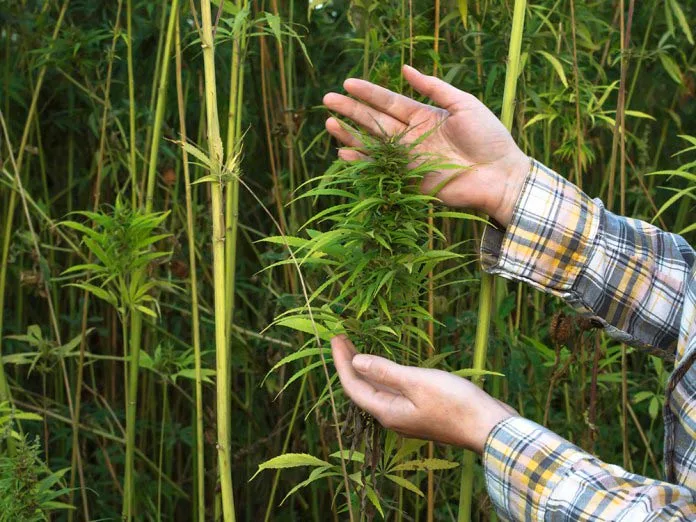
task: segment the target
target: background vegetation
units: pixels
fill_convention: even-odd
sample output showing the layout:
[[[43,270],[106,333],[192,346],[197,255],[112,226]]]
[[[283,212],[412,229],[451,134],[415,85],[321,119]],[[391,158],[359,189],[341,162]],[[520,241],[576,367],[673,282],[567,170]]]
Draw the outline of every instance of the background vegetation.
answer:
[[[292,358],[315,330],[273,320],[304,303],[303,289],[316,290],[324,280],[320,272],[298,273],[287,260],[282,242],[258,242],[270,236],[299,235],[299,226],[340,197],[295,199],[299,185],[325,172],[337,151],[323,128],[322,94],[354,75],[409,94],[398,71],[404,62],[433,73],[482,99],[500,115],[516,4],[525,14],[512,130],[524,150],[604,200],[609,208],[694,237],[693,113],[696,90],[693,4],[679,0],[537,0],[525,4],[519,0],[327,0],[224,0],[224,4],[168,1],[2,0],[0,4],[0,356],[0,520],[118,520],[234,520],[249,520],[344,520],[347,516],[342,473],[357,471],[357,463],[332,457],[348,407],[329,365],[324,373],[321,350]],[[671,366],[670,355],[629,350],[599,334],[557,300],[516,284],[500,283],[494,291],[487,368],[505,374],[484,382],[490,393],[608,461],[654,477],[662,477],[662,395]],[[424,363],[451,370],[473,367],[473,347],[481,298],[475,252],[482,224],[436,216],[435,223],[446,239],[434,242],[465,257],[447,260],[439,269],[455,268],[422,299],[439,323],[413,319],[434,341],[411,346]],[[473,519],[494,519],[478,466],[472,482],[462,481],[462,466],[444,465],[435,473],[403,467],[376,500],[388,520],[467,520],[469,509],[460,509],[460,481],[470,488]],[[308,454],[338,466],[337,472],[310,483],[279,505],[288,492],[307,478],[312,466],[263,471],[250,483],[261,462],[286,453]],[[386,458],[434,457],[458,464],[461,451],[387,437],[380,440]],[[358,498],[353,490],[354,518],[371,517]]]

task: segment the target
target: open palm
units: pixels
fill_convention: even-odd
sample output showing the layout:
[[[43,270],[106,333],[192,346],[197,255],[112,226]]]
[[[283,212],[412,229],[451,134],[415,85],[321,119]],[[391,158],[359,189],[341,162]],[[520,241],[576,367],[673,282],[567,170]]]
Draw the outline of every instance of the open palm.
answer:
[[[431,133],[416,149],[421,153],[432,154],[450,164],[461,165],[461,172],[450,170],[430,173],[423,181],[422,191],[428,193],[448,178],[456,176],[437,194],[444,204],[457,207],[472,207],[484,211],[503,224],[507,224],[530,162],[515,143],[508,131],[489,109],[476,98],[434,77],[424,75],[405,65],[403,72],[405,78],[415,90],[431,99],[438,107],[430,106],[363,80],[347,79],[343,86],[352,97],[330,92],[324,98],[325,105],[331,110],[346,117],[375,135],[405,133],[404,140],[409,143],[426,133]],[[329,118],[326,124],[327,130],[346,146],[359,148],[361,144],[336,118]],[[357,159],[361,155],[357,150],[342,149],[339,154],[345,160]]]
[[[491,430],[499,421],[518,414],[513,409],[490,396],[478,387],[467,380],[441,370],[404,366],[378,356],[357,354],[351,341],[345,336],[332,338],[332,352],[335,365],[345,392],[358,406],[371,414],[384,426],[406,436],[437,441],[462,446],[480,453]]]

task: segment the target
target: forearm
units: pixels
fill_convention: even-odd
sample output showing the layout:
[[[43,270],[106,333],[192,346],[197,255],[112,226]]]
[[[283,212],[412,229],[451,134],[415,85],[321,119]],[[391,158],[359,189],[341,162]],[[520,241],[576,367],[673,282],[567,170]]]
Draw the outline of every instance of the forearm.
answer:
[[[581,313],[596,320],[611,336],[633,345],[672,349],[677,339],[686,282],[694,260],[694,252],[682,237],[664,232],[646,223],[617,216],[607,211],[599,200],[593,200],[569,182],[535,161],[523,186],[513,212],[512,220],[506,230],[486,229],[481,249],[483,268],[491,273],[526,282],[542,290],[561,297]]]

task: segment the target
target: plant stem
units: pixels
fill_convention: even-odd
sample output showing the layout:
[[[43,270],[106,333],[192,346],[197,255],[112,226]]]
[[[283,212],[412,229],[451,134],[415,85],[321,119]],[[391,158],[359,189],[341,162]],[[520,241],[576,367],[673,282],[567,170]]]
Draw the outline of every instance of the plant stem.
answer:
[[[194,353],[195,379],[195,405],[197,497],[197,522],[205,522],[205,476],[204,457],[205,453],[204,438],[202,375],[200,326],[198,293],[195,238],[193,225],[194,221],[191,188],[190,173],[187,150],[182,147],[182,165],[184,174],[186,211],[186,224],[188,240],[189,258],[189,267],[191,294],[192,338]],[[176,79],[180,132],[180,137],[184,144],[187,140],[182,78],[181,46],[179,24],[176,28]]]
[[[225,282],[225,248],[224,243],[225,223],[222,205],[222,181],[211,183],[211,205],[214,277],[215,327],[217,402],[218,453],[223,515],[225,522],[235,521],[235,517],[230,455],[230,406],[228,398],[229,380],[228,349],[226,337]],[[204,62],[207,135],[211,163],[218,172],[223,168],[224,155],[222,142],[220,137],[214,56],[214,46],[210,0],[201,0],[201,17],[202,21],[201,34]]]
[[[138,187],[137,182],[137,172],[136,157],[137,153],[136,146],[136,122],[135,117],[136,109],[134,89],[135,80],[133,70],[133,63],[132,44],[133,40],[132,21],[132,0],[127,0],[127,10],[126,14],[127,22],[127,36],[126,40],[127,46],[128,93],[129,97],[129,167],[131,179],[131,203],[133,208],[136,208],[138,199],[137,194]]]
[[[133,308],[131,314],[130,339],[130,359],[128,365],[128,402],[126,408],[126,456],[124,480],[124,495],[122,511],[123,518],[129,521],[134,517],[135,505],[134,471],[135,428],[137,405],[139,362],[142,339],[142,314]],[[152,212],[159,148],[166,103],[166,95],[168,80],[169,58],[171,54],[174,30],[178,16],[178,0],[172,0],[169,17],[160,71],[155,114],[152,131],[152,137],[146,183],[145,214]],[[141,280],[145,275],[144,270],[132,277]]]
[[[580,105],[579,72],[577,50],[576,24],[575,9],[575,4],[574,0],[570,0],[571,18],[572,47],[573,61],[574,88],[576,115],[576,144],[577,148],[576,153],[576,184],[582,190],[582,147],[584,138],[582,124],[581,120]]]
[[[509,51],[508,56],[508,63],[502,109],[501,120],[509,131],[512,127],[514,113],[517,82],[520,73],[519,69],[526,8],[526,0],[515,0]],[[473,360],[473,367],[476,371],[485,369],[486,355],[491,318],[494,279],[490,274],[481,273],[481,288],[479,300],[479,310]],[[475,455],[470,451],[465,452],[460,489],[458,522],[468,522],[471,518],[474,467]],[[477,384],[482,385],[481,379],[471,379]]]
[[[241,125],[241,111],[243,95],[243,65],[242,56],[244,49],[246,27],[239,27],[240,34],[233,35],[233,41],[231,65],[230,91],[226,150],[231,159],[229,166],[229,170],[234,173],[239,173],[239,155],[241,151],[239,132]],[[239,185],[235,176],[226,183],[225,192],[226,205],[225,212],[226,223],[225,240],[225,265],[226,269],[225,290],[225,306],[228,344],[231,340],[231,329],[234,323],[236,262],[237,258],[237,245]],[[245,0],[237,0],[236,5],[239,10],[245,7]],[[228,350],[232,349],[228,345]]]

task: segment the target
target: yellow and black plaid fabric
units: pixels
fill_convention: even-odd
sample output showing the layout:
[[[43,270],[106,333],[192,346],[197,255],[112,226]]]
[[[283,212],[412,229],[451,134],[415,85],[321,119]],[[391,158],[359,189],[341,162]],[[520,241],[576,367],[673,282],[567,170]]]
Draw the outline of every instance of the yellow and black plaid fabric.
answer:
[[[487,489],[500,517],[506,520],[582,520],[603,521],[696,520],[696,312],[696,254],[682,237],[662,231],[645,222],[616,216],[565,179],[538,162],[533,162],[508,229],[503,231],[488,227],[481,245],[482,268],[493,274],[527,283],[562,298],[582,314],[600,323],[611,337],[635,346],[657,348],[675,356],[675,369],[669,380],[665,405],[665,481],[646,478],[601,461],[538,424],[516,416],[498,424],[490,434],[483,454]]]

